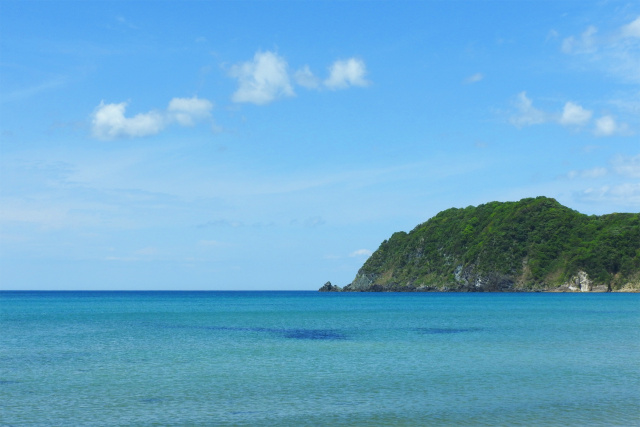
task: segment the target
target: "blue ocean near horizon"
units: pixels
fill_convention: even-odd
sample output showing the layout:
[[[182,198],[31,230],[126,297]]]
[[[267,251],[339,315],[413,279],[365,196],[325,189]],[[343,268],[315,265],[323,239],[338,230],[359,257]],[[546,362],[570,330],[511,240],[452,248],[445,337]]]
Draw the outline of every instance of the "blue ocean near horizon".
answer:
[[[0,291],[0,426],[96,425],[287,425],[378,426],[465,425],[640,426],[640,294],[473,293],[324,293],[304,291],[120,292],[39,292]]]

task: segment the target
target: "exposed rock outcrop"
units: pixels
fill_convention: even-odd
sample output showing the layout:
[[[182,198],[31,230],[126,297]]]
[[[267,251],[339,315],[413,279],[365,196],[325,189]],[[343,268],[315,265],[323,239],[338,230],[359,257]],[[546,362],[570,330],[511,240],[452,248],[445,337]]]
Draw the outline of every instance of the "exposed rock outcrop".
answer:
[[[479,292],[511,291],[514,285],[514,279],[510,276],[494,272],[487,273],[483,274],[476,271],[475,266],[472,265],[464,267],[458,264],[454,272],[455,281],[460,291]]]
[[[352,283],[344,287],[343,291],[353,291],[357,292],[362,291],[378,291],[378,289],[371,289],[371,286],[374,282],[374,278],[370,277],[365,274],[358,274]]]
[[[601,284],[599,285],[594,285],[593,281],[589,277],[587,273],[583,271],[579,271],[576,275],[572,276],[570,280],[565,283],[558,288],[557,291],[572,292],[610,292],[611,290],[609,286]]]

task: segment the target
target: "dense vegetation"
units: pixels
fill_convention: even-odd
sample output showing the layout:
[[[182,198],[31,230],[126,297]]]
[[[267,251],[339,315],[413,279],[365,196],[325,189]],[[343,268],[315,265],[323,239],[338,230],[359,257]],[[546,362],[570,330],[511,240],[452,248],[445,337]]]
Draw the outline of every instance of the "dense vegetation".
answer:
[[[640,287],[640,214],[618,213],[600,216],[588,216],[563,206],[553,199],[540,197],[524,199],[518,202],[493,202],[478,206],[444,211],[407,233],[401,232],[394,233],[389,240],[385,240],[359,271],[355,281],[344,290],[547,290],[565,285],[580,272],[586,273],[591,281],[610,290]]]

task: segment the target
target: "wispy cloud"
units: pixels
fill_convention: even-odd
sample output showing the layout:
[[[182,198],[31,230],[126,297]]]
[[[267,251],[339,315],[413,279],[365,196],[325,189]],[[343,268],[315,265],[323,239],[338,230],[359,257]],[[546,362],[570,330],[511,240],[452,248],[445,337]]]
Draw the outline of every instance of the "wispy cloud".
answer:
[[[624,183],[622,184],[609,186],[593,187],[588,188],[579,195],[579,199],[587,201],[598,202],[606,201],[626,205],[640,205],[640,183]]]
[[[626,206],[636,205],[640,205],[640,184],[637,180],[640,176],[640,154],[633,156],[629,156],[619,155],[610,160],[608,167],[596,167],[584,170],[575,170],[568,173],[567,178],[590,184],[587,188],[576,193],[576,199],[591,202],[610,202]],[[599,182],[601,185],[592,185]]]
[[[519,128],[547,123],[555,123],[566,127],[581,128],[593,123],[593,134],[597,136],[631,135],[633,134],[626,123],[619,123],[612,115],[606,114],[592,121],[593,112],[572,101],[567,101],[560,113],[553,113],[544,111],[535,107],[532,100],[526,96],[526,92],[522,92],[517,95],[514,105],[516,112],[510,116],[509,120],[511,124]]]
[[[600,32],[596,26],[590,25],[578,36],[570,36],[563,39],[560,47],[563,53],[584,59],[589,70],[598,69],[629,82],[640,82],[640,16],[634,20],[611,31]]]
[[[305,66],[295,72],[294,77],[297,84],[306,88],[311,89],[315,89],[319,88],[321,83],[320,79],[313,74],[308,65]]]
[[[614,158],[612,162],[613,170],[617,173],[624,176],[634,178],[640,178],[640,154],[634,156],[624,156],[620,155]]]
[[[66,84],[66,78],[61,75],[35,85],[18,89],[0,96],[0,103],[4,103],[14,101],[22,101],[33,97],[45,92],[61,87]]]
[[[484,75],[481,73],[476,73],[466,78],[464,81],[465,84],[470,84],[479,82],[483,80],[484,79]]]
[[[118,24],[129,29],[137,30],[139,27],[135,25],[122,16],[118,16],[117,15],[116,20]]]
[[[371,250],[365,249],[358,249],[349,254],[350,257],[367,257],[371,256],[373,252]]]
[[[563,39],[561,47],[562,51],[567,54],[576,53],[591,53],[595,51],[595,44],[596,46],[595,35],[598,31],[598,30],[595,26],[591,25],[578,37],[572,36]]]
[[[526,92],[525,91],[518,93],[514,104],[517,110],[517,113],[511,116],[509,120],[513,125],[519,128],[523,127],[547,122],[550,118],[548,114],[534,107],[531,99],[527,97]]]
[[[576,170],[569,172],[567,176],[571,179],[578,178],[585,178],[589,179],[602,177],[609,174],[612,174],[628,178],[640,178],[640,154],[633,156],[616,155],[609,163],[611,167],[596,167],[591,169],[581,170]]]
[[[132,117],[125,117],[128,102],[106,104],[102,100],[92,115],[92,133],[95,138],[106,140],[122,138],[131,138],[148,136],[157,134],[174,122],[182,126],[193,126],[196,122],[210,118],[213,105],[209,100],[195,97],[191,98],[173,98],[165,111],[152,111],[138,114]]]
[[[601,167],[596,167],[591,169],[585,170],[578,170],[571,171],[566,175],[571,179],[579,178],[584,179],[593,179],[602,177],[608,174],[607,168]]]
[[[366,66],[363,60],[353,58],[345,60],[339,60],[334,62],[329,69],[329,77],[324,81],[324,85],[328,88],[334,90],[347,88],[351,86],[368,86],[370,83],[365,77],[367,73]]]
[[[628,24],[624,25],[621,29],[621,33],[622,37],[629,38],[640,38],[640,15],[635,20]]]

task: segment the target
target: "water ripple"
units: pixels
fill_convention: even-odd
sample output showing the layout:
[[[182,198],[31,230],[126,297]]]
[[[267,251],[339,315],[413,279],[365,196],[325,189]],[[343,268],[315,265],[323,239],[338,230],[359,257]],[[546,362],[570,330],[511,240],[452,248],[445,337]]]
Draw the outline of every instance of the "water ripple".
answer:
[[[482,330],[482,328],[416,328],[417,331],[423,334],[454,334],[472,332],[477,332]]]

